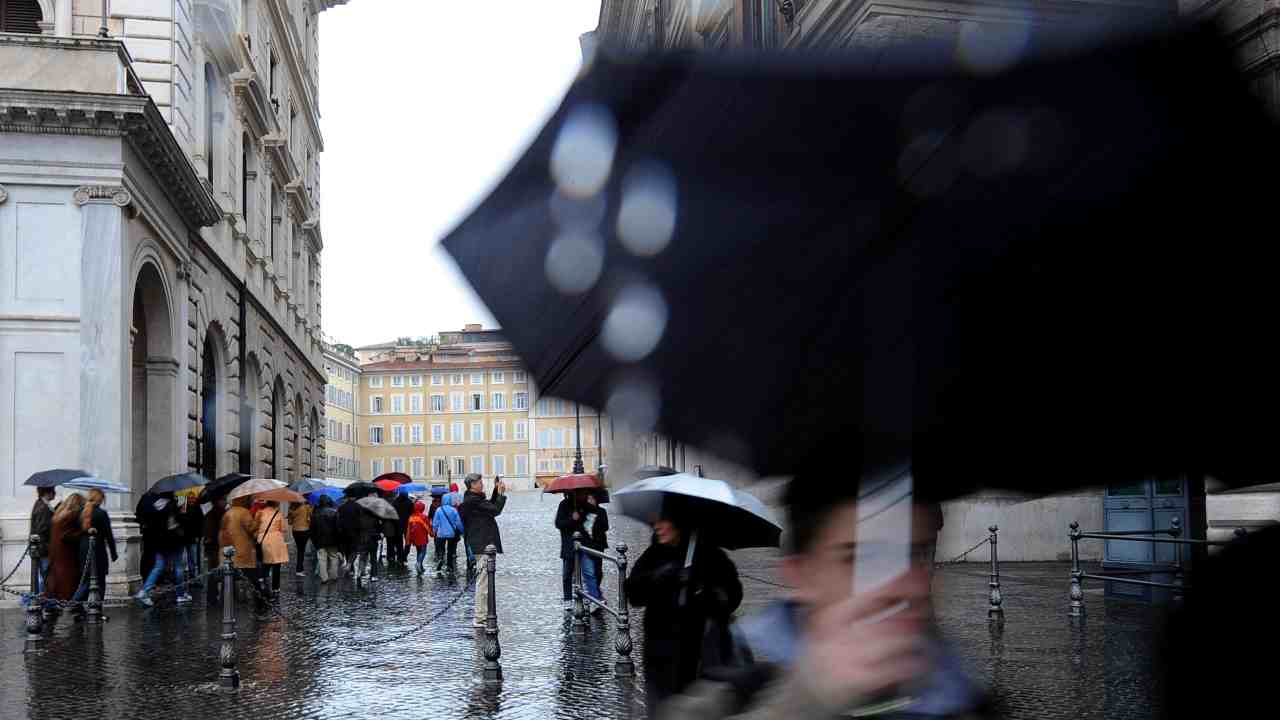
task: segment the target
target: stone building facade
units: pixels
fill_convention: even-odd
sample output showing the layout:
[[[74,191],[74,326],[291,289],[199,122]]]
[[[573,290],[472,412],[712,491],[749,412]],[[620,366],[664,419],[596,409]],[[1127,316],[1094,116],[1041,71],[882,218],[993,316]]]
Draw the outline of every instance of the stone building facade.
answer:
[[[22,485],[28,474],[51,467],[79,467],[131,488],[132,494],[110,497],[108,508],[129,546],[108,577],[114,593],[137,581],[132,509],[141,492],[164,475],[194,469],[213,477],[237,470],[286,480],[324,472],[324,382],[321,337],[320,133],[317,99],[317,15],[335,0],[113,0],[104,24],[101,3],[82,0],[2,0],[7,33],[0,33],[0,398],[0,564],[7,566],[21,555],[33,493]],[[39,20],[9,28],[9,18]]]

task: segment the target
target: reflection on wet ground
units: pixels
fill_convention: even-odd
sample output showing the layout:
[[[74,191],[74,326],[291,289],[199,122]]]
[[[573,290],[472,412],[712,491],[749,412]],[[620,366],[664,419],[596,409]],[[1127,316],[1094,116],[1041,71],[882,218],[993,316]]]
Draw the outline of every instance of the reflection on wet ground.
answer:
[[[24,654],[23,614],[13,609],[0,612],[0,718],[149,717],[304,718],[376,717],[385,720],[432,716],[474,718],[644,718],[643,683],[613,676],[615,630],[612,621],[596,617],[585,640],[576,637],[561,606],[559,538],[552,524],[558,498],[515,493],[500,519],[506,553],[499,559],[498,590],[504,681],[488,689],[481,680],[482,650],[472,624],[473,594],[463,583],[430,577],[394,577],[379,582],[374,593],[287,576],[278,615],[255,619],[248,605],[242,605],[238,627],[242,689],[229,693],[216,688],[222,615],[200,604],[143,611],[135,607],[109,608],[110,621],[96,629],[62,618],[38,654]],[[992,635],[986,619],[986,576],[978,564],[941,568],[936,581],[940,622],[980,679],[991,684],[1006,717],[1152,718],[1153,677],[1152,631],[1158,618],[1146,607],[1104,603],[1099,595],[1089,594],[1090,614],[1083,631],[1067,623],[1065,566],[1006,564],[1004,632]],[[732,554],[744,574],[777,583],[776,551],[745,551]],[[628,542],[632,562],[649,542],[648,528],[615,516],[610,543]],[[745,578],[747,613],[779,595],[781,588]],[[639,617],[633,617],[634,659],[643,672]],[[617,574],[607,569],[604,592],[616,604]]]

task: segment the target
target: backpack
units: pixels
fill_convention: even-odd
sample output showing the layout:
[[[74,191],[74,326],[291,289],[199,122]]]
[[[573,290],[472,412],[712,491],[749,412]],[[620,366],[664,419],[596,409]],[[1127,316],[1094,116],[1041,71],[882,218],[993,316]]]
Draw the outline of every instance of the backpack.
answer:
[[[409,522],[407,532],[407,536],[409,544],[415,547],[421,547],[427,545],[429,538],[429,532],[425,517],[420,514],[415,514],[409,518]]]

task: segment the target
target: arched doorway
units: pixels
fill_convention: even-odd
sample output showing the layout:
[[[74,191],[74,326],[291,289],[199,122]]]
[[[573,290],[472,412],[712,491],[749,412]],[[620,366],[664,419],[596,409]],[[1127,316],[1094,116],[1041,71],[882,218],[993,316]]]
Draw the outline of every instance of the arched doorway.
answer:
[[[170,305],[167,292],[160,272],[154,264],[148,262],[141,268],[134,286],[131,335],[132,376],[131,391],[131,465],[133,489],[138,496],[154,481],[174,471],[177,467],[176,442],[181,425],[175,421],[173,412],[178,369],[174,348]]]
[[[249,354],[246,359],[246,366],[243,370],[244,374],[243,395],[240,400],[240,461],[238,471],[251,475],[255,474],[255,454],[257,450],[261,418],[259,411],[262,386],[260,369],[256,356]]]
[[[283,381],[277,377],[273,385],[270,410],[271,424],[269,439],[269,456],[270,462],[269,475],[276,479],[285,480],[287,476],[285,422],[285,390]]]
[[[321,421],[317,410],[313,407],[310,412],[307,427],[308,451],[308,473],[315,477],[323,477],[326,469],[320,452],[318,440],[320,435]]]
[[[201,384],[200,388],[201,408],[200,420],[201,430],[198,461],[199,471],[207,478],[213,479],[219,475],[220,434],[222,402],[221,395],[222,373],[221,354],[219,346],[222,336],[215,325],[209,329],[204,340],[201,358]]]
[[[290,482],[300,479],[303,475],[304,463],[303,449],[304,419],[302,400],[300,394],[295,396],[292,411],[292,458],[290,478]]]

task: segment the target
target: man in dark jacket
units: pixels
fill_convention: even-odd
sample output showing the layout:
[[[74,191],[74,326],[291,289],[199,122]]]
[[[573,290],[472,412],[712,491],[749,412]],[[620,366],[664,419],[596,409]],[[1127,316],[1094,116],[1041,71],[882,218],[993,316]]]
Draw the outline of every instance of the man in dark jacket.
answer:
[[[477,555],[477,577],[475,598],[476,602],[473,623],[473,627],[483,627],[488,608],[488,595],[491,590],[487,576],[488,563],[486,549],[492,544],[498,554],[503,552],[499,530],[496,520],[506,503],[506,486],[497,475],[493,495],[486,501],[484,494],[484,484],[480,474],[473,473],[466,476],[466,495],[459,512],[462,517],[466,539]]]
[[[311,520],[311,539],[317,550],[317,567],[322,585],[332,579],[337,580],[341,572],[341,559],[339,555],[339,549],[342,543],[342,538],[339,530],[338,511],[331,497],[322,496]]]
[[[573,608],[572,586],[575,561],[582,566],[582,579],[585,593],[598,600],[602,599],[598,584],[597,566],[593,558],[584,553],[575,553],[574,546],[575,537],[580,539],[585,547],[596,549],[595,530],[600,521],[601,513],[599,506],[589,501],[590,491],[584,488],[567,493],[557,509],[555,524],[561,535],[562,585],[564,610],[569,613]],[[588,608],[593,612],[598,612],[598,605]],[[604,522],[607,528],[607,518]]]
[[[225,496],[220,496],[210,502],[210,510],[203,518],[203,547],[207,563],[210,570],[221,567],[223,560],[219,540],[219,536],[223,518],[226,513],[226,501]],[[211,576],[207,583],[207,603],[211,606],[215,606],[220,597],[221,583],[219,576]]]
[[[346,560],[345,574],[354,572],[358,552],[362,545],[361,528],[361,516],[365,514],[354,499],[346,498],[337,508],[340,542],[342,553]]]
[[[394,559],[401,569],[407,569],[408,545],[402,541],[407,531],[409,519],[413,512],[414,502],[407,493],[394,492],[393,506],[396,510],[399,519],[395,545],[396,553]]]
[[[52,526],[53,508],[56,491],[51,487],[39,487],[37,491],[37,495],[31,514],[28,537],[33,536],[40,536],[39,572],[37,578],[39,590],[43,593],[45,578],[48,574],[49,560],[49,547],[52,536]]]

